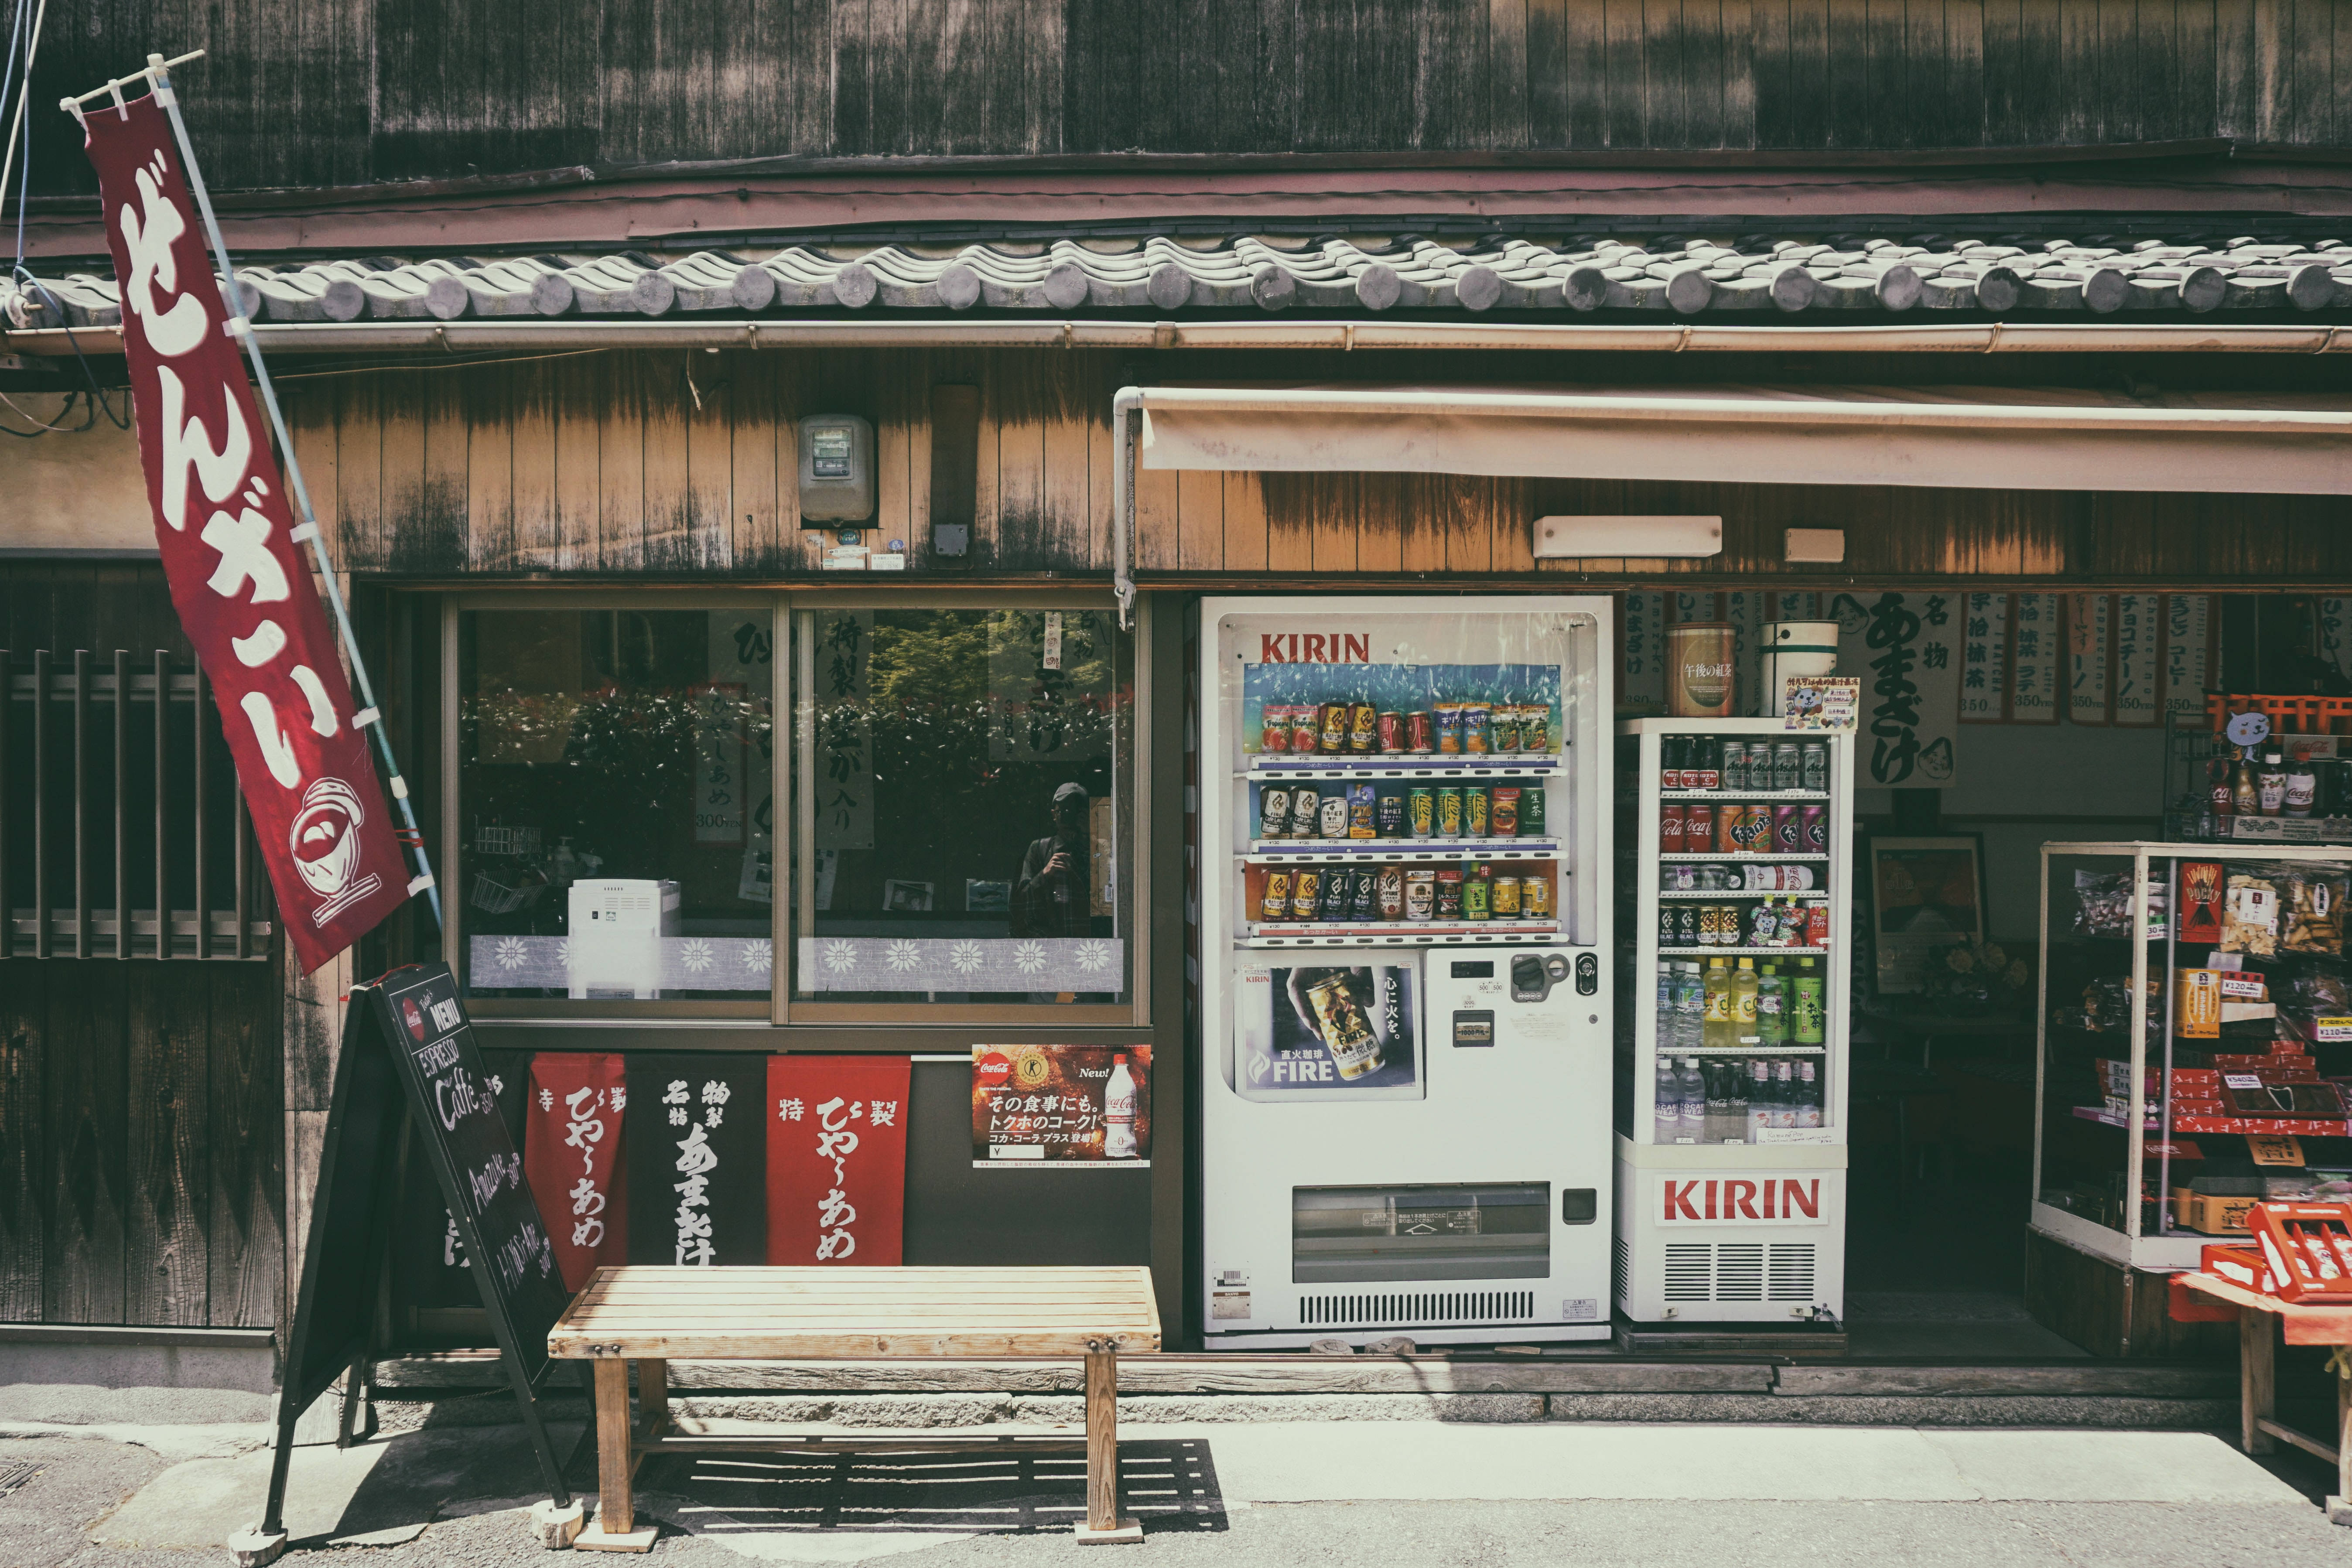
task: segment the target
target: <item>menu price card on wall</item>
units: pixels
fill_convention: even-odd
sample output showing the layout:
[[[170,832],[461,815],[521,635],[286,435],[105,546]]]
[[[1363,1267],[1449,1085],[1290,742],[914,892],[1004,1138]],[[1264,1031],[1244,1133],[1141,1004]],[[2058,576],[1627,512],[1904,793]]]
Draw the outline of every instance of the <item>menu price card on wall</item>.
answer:
[[[1150,1046],[977,1045],[973,1047],[972,1106],[973,1155],[976,1169],[1074,1164],[1137,1169],[1150,1164]]]

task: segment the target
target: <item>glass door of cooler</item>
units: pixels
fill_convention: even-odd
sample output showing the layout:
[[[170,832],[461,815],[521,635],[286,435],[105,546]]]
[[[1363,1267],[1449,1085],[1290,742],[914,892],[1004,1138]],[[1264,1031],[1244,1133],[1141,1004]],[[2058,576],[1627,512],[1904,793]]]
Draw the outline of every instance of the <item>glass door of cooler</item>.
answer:
[[[1636,721],[1620,726],[1618,754],[1620,949],[1619,1057],[1622,1067],[1620,1131],[1638,1145],[1841,1143],[1848,982],[1850,738],[1842,733],[1787,733],[1780,720]]]

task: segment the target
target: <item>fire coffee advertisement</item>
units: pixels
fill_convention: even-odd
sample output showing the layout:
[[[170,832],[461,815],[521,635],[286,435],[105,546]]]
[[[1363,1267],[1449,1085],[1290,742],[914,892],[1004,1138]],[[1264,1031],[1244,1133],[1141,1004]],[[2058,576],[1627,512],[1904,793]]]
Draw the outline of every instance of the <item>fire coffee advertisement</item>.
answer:
[[[907,1130],[911,1058],[898,1055],[835,1056],[777,1055],[768,1058],[764,1111],[767,1128],[767,1263],[780,1266],[897,1267],[902,1263]]]
[[[627,1262],[622,1121],[627,1100],[623,1057],[616,1053],[538,1053],[531,1058],[523,1143],[524,1169],[567,1289],[579,1290],[597,1267]]]
[[[971,1106],[975,1168],[1082,1164],[1105,1167],[1141,1168],[1150,1165],[1150,1047],[1060,1045],[974,1045]]]
[[[1244,1099],[1278,1100],[1419,1099],[1424,1094],[1418,1074],[1418,974],[1413,957],[1384,954],[1386,962],[1361,964],[1347,952],[1328,954],[1328,962],[1240,968],[1236,973],[1234,1052],[1230,1077]]]

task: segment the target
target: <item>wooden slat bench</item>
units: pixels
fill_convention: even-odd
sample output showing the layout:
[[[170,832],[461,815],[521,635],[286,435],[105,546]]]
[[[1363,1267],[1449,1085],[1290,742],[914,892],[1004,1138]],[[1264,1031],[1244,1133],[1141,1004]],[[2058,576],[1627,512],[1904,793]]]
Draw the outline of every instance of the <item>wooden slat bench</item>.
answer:
[[[669,1359],[771,1361],[1018,1355],[1084,1357],[1087,1521],[1076,1535],[1089,1542],[1140,1539],[1139,1526],[1117,1515],[1116,1355],[1160,1351],[1161,1336],[1149,1270],[1142,1268],[831,1268],[622,1267],[599,1268],[549,1335],[551,1356],[593,1361],[601,1499],[597,1521],[574,1544],[591,1550],[647,1551],[656,1531],[636,1529],[631,1489],[635,1470],[647,1454],[682,1451],[825,1453],[936,1451],[969,1445],[971,1438],[813,1438],[765,1433],[702,1436],[677,1432],[669,1418],[667,1366]],[[636,1364],[643,1424],[630,1426],[628,1373]]]

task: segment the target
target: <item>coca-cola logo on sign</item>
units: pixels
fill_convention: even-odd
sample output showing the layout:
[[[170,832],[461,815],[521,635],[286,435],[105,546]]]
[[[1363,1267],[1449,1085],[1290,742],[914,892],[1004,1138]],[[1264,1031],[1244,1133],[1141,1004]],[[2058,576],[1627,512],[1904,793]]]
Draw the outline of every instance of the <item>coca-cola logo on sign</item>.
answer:
[[[1370,634],[1261,633],[1258,662],[1265,664],[1297,663],[1370,663]]]
[[[1657,1218],[1663,1223],[1814,1225],[1827,1224],[1822,1214],[1821,1177],[1680,1178],[1670,1175],[1660,1178]]]

